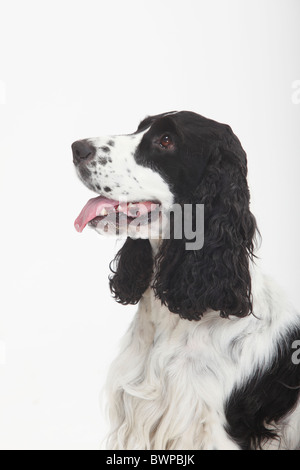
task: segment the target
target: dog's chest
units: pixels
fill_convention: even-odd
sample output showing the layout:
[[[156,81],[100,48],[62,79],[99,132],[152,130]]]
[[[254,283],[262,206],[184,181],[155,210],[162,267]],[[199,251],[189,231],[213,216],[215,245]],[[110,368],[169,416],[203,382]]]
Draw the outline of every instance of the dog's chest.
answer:
[[[220,354],[220,345],[214,343],[214,330],[219,319],[214,315],[202,322],[189,322],[171,313],[157,301],[149,289],[141,301],[138,311],[125,340],[124,348],[114,367],[118,374],[119,386],[122,390],[119,406],[123,407],[123,422],[119,425],[124,427],[123,447],[128,448],[210,448],[212,442],[217,445],[227,439],[224,429],[224,396],[226,395],[225,384],[230,383],[231,363]]]
[[[222,321],[217,312],[213,312],[200,321],[194,322],[184,320],[161,305],[160,301],[155,299],[150,288],[146,295],[140,303],[139,308],[133,327],[132,341],[142,341],[144,345],[144,351],[140,348],[140,357],[144,370],[144,378],[146,382],[153,378],[153,373],[157,381],[156,386],[162,390],[167,390],[173,387],[177,387],[179,382],[187,384],[191,388],[195,388],[196,395],[208,405],[213,402],[214,409],[219,400],[218,395],[224,397],[224,388],[220,394],[213,390],[213,386],[217,380],[219,387],[222,383],[222,378],[226,375],[227,381],[232,365],[232,358],[228,354],[227,344],[220,342],[219,325]]]

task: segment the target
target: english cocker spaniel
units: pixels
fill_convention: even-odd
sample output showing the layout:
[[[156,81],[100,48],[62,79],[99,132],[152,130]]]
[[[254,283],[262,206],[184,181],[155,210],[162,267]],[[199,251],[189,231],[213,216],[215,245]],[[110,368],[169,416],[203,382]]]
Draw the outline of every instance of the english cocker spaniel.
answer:
[[[87,187],[99,195],[88,202],[74,224],[79,233],[87,224],[102,234],[128,237],[111,266],[110,289],[115,299],[122,304],[139,304],[136,315],[124,339],[120,354],[111,367],[108,382],[109,415],[111,424],[107,447],[111,449],[297,449],[300,445],[300,316],[275,283],[261,272],[257,265],[254,252],[257,229],[255,218],[250,211],[246,155],[238,139],[229,127],[191,112],[183,111],[147,117],[133,134],[86,139],[75,142],[72,146],[74,163],[79,177]]]

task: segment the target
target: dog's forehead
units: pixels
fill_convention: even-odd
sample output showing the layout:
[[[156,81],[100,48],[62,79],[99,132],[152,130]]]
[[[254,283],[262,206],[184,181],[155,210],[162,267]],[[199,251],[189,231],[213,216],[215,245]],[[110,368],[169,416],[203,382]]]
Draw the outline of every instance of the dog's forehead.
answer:
[[[146,116],[140,123],[137,129],[136,133],[143,131],[145,129],[150,128],[153,124],[156,121],[165,117],[173,115],[178,114],[178,111],[172,111],[170,112],[164,113],[156,115],[150,116]]]

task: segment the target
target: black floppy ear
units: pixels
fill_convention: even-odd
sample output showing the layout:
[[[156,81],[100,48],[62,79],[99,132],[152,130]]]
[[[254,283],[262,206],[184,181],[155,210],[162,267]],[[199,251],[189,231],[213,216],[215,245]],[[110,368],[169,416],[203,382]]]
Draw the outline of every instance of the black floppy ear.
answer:
[[[239,317],[245,316],[252,312],[251,291],[251,278],[249,270],[249,260],[253,255],[253,240],[256,229],[255,219],[249,209],[249,192],[247,182],[247,170],[246,155],[239,143],[235,145],[234,150],[219,147],[214,149],[209,159],[201,181],[192,196],[192,201],[183,201],[195,204],[204,204],[204,244],[202,248],[196,251],[186,250],[186,239],[177,239],[164,240],[156,260],[156,272],[153,285],[156,296],[173,312],[188,320],[199,320],[206,310],[220,311],[221,316],[235,315]]]
[[[116,300],[123,305],[132,304],[136,304],[140,299],[145,290],[149,287],[153,270],[153,259],[151,246],[149,240],[139,239],[134,240],[128,237],[124,244],[117,254],[115,258],[110,264],[110,268],[113,274],[109,279],[111,292]],[[112,266],[113,262],[116,266],[114,269]]]

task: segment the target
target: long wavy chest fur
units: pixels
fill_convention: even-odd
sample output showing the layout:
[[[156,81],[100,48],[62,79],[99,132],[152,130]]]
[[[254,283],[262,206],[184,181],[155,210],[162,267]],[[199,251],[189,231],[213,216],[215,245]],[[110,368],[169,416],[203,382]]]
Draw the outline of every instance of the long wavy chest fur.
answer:
[[[244,446],[230,432],[230,426],[236,427],[235,417],[236,407],[243,406],[245,415],[249,410],[239,393],[248,382],[249,396],[254,389],[253,379],[258,370],[262,376],[268,377],[268,367],[272,368],[272,362],[278,362],[276,350],[279,330],[292,316],[286,315],[285,321],[280,316],[272,322],[268,319],[260,321],[253,316],[242,319],[235,318],[229,319],[220,318],[219,312],[209,311],[200,322],[184,320],[173,314],[154,297],[152,289],[148,289],[141,299],[138,311],[123,341],[121,353],[111,367],[108,384],[109,409],[112,428],[108,443],[108,448],[115,449],[238,449]],[[263,391],[258,390],[252,400],[261,401],[261,408],[267,405],[261,397],[267,392],[267,383]],[[244,428],[244,444],[251,441],[251,430]],[[275,440],[269,439],[267,446],[276,448],[280,444]],[[297,438],[285,435],[289,445]],[[243,411],[237,419],[238,423],[242,423]],[[268,289],[267,285],[262,285],[261,291]],[[264,295],[260,300],[258,295],[257,302],[263,302]],[[284,425],[279,425],[283,434]],[[282,393],[278,388],[274,393]],[[275,425],[271,422],[270,429]],[[274,298],[275,304],[279,300]]]
[[[214,313],[211,319],[200,323],[183,320],[173,314],[166,308],[162,308],[159,301],[155,301],[150,288],[142,299],[136,316],[125,338],[121,354],[113,365],[110,377],[111,397],[113,408],[111,416],[115,429],[110,439],[112,447],[130,449],[140,448],[147,449],[175,449],[208,448],[226,442],[230,442],[222,425],[224,421],[224,409],[222,401],[226,380],[232,366],[217,355],[210,341],[211,329],[216,319]]]

